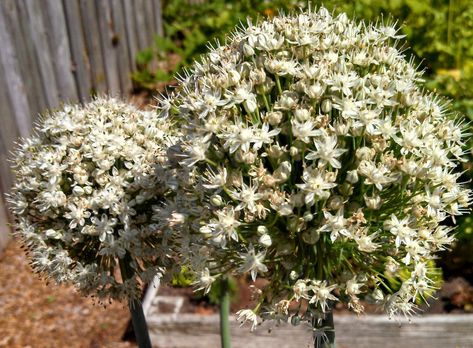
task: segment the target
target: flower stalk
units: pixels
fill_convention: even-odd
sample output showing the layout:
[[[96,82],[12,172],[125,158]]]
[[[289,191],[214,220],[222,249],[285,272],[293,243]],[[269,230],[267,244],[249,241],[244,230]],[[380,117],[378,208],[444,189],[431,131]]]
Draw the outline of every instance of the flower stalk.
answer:
[[[219,306],[220,304],[219,316],[220,314],[220,326],[221,348],[231,348],[231,337],[229,321],[230,303],[229,281],[227,277],[224,276],[220,281],[220,295],[219,297],[220,301]]]

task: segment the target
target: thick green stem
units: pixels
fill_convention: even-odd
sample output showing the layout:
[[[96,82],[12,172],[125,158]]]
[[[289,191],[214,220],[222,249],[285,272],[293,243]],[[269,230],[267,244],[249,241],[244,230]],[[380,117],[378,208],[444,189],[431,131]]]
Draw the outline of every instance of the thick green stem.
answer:
[[[221,348],[231,348],[231,338],[229,320],[230,304],[229,281],[227,277],[223,277],[220,282],[220,312],[219,310],[220,318],[220,324]]]
[[[312,319],[313,330],[314,334],[314,348],[335,348],[335,330],[334,326],[333,313],[331,309],[325,313],[323,318],[316,318]]]
[[[137,300],[129,300],[129,308],[131,315],[132,320],[132,324],[136,339],[139,348],[152,348],[148,330],[147,325],[142,306],[141,301]],[[123,259],[121,259],[119,263],[123,281],[124,281],[133,277],[134,272],[130,264],[131,260],[130,255],[127,253]]]

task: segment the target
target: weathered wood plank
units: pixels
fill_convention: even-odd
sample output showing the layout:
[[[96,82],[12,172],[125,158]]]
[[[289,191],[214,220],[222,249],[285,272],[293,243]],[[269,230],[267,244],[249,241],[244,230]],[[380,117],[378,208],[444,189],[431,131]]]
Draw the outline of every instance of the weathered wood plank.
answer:
[[[50,52],[56,78],[57,85],[59,89],[59,96],[61,101],[76,102],[78,99],[78,94],[72,66],[71,49],[69,43],[64,10],[62,1],[54,0],[44,0],[41,9],[41,13],[44,19],[46,25],[49,41]]]
[[[85,42],[87,53],[90,63],[92,78],[92,88],[95,93],[104,94],[107,90],[107,84],[104,63],[103,54],[101,45],[100,32],[97,16],[96,1],[84,0],[79,0],[81,15],[83,26]]]
[[[41,85],[38,68],[31,49],[29,40],[24,33],[22,25],[24,21],[17,5],[21,2],[16,2],[13,0],[5,0],[0,4],[8,20],[4,24],[9,26],[14,36],[12,41],[17,60],[16,63],[19,74],[24,86],[24,92],[26,96],[29,107],[30,114],[25,114],[19,115],[20,119],[19,122],[23,124],[21,131],[22,136],[28,134],[30,130],[32,121],[34,117],[33,115],[44,107],[44,100],[43,89]]]
[[[3,64],[0,64],[0,117],[2,121],[0,127],[0,210],[0,254],[7,244],[9,239],[9,228],[7,228],[8,216],[3,201],[4,194],[8,192],[12,184],[12,178],[13,176],[9,168],[8,158],[11,150],[18,135],[14,118],[14,112],[10,102],[8,92],[6,87],[9,86],[5,78]],[[0,55],[2,55],[6,52],[0,50]],[[4,11],[0,7],[0,12]]]
[[[162,16],[162,12],[161,1],[159,0],[151,0],[153,4],[154,12],[155,27],[155,31],[159,36],[163,36],[164,34]]]
[[[0,195],[0,256],[7,245],[10,239],[10,234],[9,219],[8,219],[6,207],[4,202],[3,195]]]
[[[36,107],[34,104],[30,104],[32,114],[31,115],[33,122],[35,122],[40,112],[47,108],[48,102],[46,93],[47,93],[42,81],[39,61],[36,54],[33,39],[30,33],[30,29],[27,10],[25,1],[20,1],[10,0],[15,3],[18,13],[18,21],[21,28],[22,36],[21,40],[25,48],[25,54],[27,58],[27,62],[21,75],[27,80],[26,84],[31,83],[31,86],[28,85],[28,89],[27,93],[29,97],[36,100]]]
[[[63,0],[63,5],[65,11],[68,35],[72,54],[73,73],[77,83],[79,99],[82,101],[88,100],[92,90],[92,80],[90,63],[84,37],[84,34],[82,25],[83,21],[78,0]]]
[[[120,80],[122,94],[129,94],[132,89],[132,84],[130,75],[131,67],[128,52],[128,42],[125,27],[125,21],[123,13],[123,5],[121,0],[111,0],[113,25],[114,31],[114,39],[112,43],[118,60],[118,69]]]
[[[100,35],[103,52],[104,66],[107,80],[108,92],[114,95],[121,95],[121,90],[118,61],[116,51],[114,44],[116,37],[110,4],[110,1],[96,1],[98,16]]]
[[[9,25],[9,12],[6,8],[7,3],[1,3],[0,10],[0,40],[2,47],[0,55],[0,63],[3,66],[4,82],[7,87],[8,95],[10,102],[12,114],[3,117],[10,117],[16,120],[18,130],[21,135],[26,136],[31,132],[31,113],[23,77],[21,76],[20,67],[21,62],[14,43],[18,38],[19,33],[15,31],[13,26]]]
[[[134,71],[136,68],[136,55],[138,51],[138,43],[136,27],[135,22],[135,15],[134,11],[133,0],[123,0],[124,17],[125,21],[125,27],[127,36],[128,48],[128,53],[130,64],[131,71]]]
[[[144,5],[143,0],[134,0],[133,3],[135,15],[135,21],[136,29],[138,40],[138,50],[142,50],[149,46],[150,42],[148,38],[148,33],[146,33],[146,21],[144,13],[145,9]]]
[[[357,317],[346,315],[344,316],[335,316],[336,338],[337,348],[442,348],[446,347],[465,348],[473,348],[473,315],[432,315],[415,318],[411,324],[405,322],[400,326],[396,320],[390,320],[385,316],[367,316]],[[214,315],[205,316],[192,314],[168,315],[163,314],[146,317],[153,344],[163,348],[183,348],[218,347],[220,341],[218,316]],[[278,327],[272,327],[267,323],[257,328],[254,332],[250,332],[248,327],[240,328],[236,318],[231,318],[232,348],[256,348],[270,346],[281,348],[306,347],[313,347],[312,334],[311,328],[303,324],[295,327],[289,324],[283,324]]]
[[[143,9],[145,16],[145,22],[146,28],[145,30],[147,35],[146,38],[146,46],[150,46],[151,45],[156,34],[155,23],[152,0],[144,0],[143,5],[144,5]]]
[[[27,13],[27,17],[23,19],[29,24],[28,29],[28,34],[32,39],[36,57],[38,61],[41,75],[42,84],[46,95],[47,107],[49,108],[58,107],[60,99],[53,66],[53,62],[51,59],[47,35],[41,12],[41,4],[35,0],[24,0],[25,2]]]
[[[14,144],[17,139],[19,134],[15,120],[15,110],[7,88],[0,88],[0,116],[2,121],[0,127],[0,190],[2,194],[9,192],[12,182],[13,176],[8,161],[10,157],[10,151],[14,148]],[[0,61],[0,86],[9,86],[9,82],[7,79],[6,71],[7,69],[4,64]],[[0,19],[0,32],[3,32],[1,27],[5,22]],[[6,51],[2,50],[0,54],[2,58]]]

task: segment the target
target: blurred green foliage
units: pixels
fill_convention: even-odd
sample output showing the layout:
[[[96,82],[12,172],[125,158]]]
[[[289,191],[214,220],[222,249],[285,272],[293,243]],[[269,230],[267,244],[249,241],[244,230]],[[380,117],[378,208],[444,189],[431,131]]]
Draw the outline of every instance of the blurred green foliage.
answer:
[[[171,280],[171,285],[174,287],[191,287],[194,281],[194,276],[193,274],[187,266],[183,266],[178,274],[175,274]]]
[[[435,262],[431,259],[427,264],[427,278],[433,282],[429,286],[429,288],[425,290],[423,294],[417,294],[416,299],[416,304],[419,305],[426,303],[428,303],[429,299],[434,298],[437,289],[440,289],[443,284],[442,272],[442,268],[437,268]],[[401,265],[399,270],[394,274],[390,274],[387,272],[383,273],[388,282],[391,289],[400,290],[403,282],[408,280],[411,276],[412,271],[408,270],[410,269],[404,265]]]
[[[473,122],[473,0],[467,0],[336,0],[326,1],[312,0],[312,6],[323,5],[336,13],[345,12],[354,18],[372,21],[396,22],[402,33],[406,35],[406,56],[413,56],[415,60],[425,72],[426,87],[450,99],[452,111],[463,115]],[[137,62],[139,69],[133,76],[137,88],[155,92],[158,87],[171,83],[175,75],[206,51],[208,43],[217,40],[223,43],[226,35],[248,18],[253,19],[271,17],[281,12],[287,12],[307,7],[308,2],[292,0],[244,0],[240,1],[222,0],[163,0],[163,19],[165,36],[156,38],[154,45],[138,55]],[[460,219],[461,224],[457,230],[459,239],[470,237],[473,226],[473,219]],[[464,165],[469,178],[473,178],[473,154],[470,150],[470,161]],[[469,148],[473,148],[473,141],[471,136]]]

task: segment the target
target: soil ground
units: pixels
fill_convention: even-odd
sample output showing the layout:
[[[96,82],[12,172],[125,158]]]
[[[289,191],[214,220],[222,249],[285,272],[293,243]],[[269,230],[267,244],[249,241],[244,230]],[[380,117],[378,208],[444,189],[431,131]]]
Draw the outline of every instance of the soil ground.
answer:
[[[54,348],[58,347],[83,348],[131,348],[136,346],[128,342],[122,342],[122,336],[129,320],[128,309],[122,303],[113,303],[105,308],[99,305],[94,305],[91,299],[82,297],[71,287],[58,286],[52,283],[48,284],[32,272],[24,252],[19,248],[19,243],[13,240],[4,251],[0,257],[0,347],[17,348]]]

